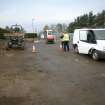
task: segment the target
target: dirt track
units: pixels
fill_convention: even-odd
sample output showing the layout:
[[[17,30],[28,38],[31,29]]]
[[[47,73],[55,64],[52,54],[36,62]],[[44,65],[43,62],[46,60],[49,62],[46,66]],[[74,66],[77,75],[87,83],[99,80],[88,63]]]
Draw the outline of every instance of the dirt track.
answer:
[[[38,42],[36,46],[38,52],[36,53],[32,53],[32,43],[27,43],[26,48],[24,51],[20,50],[13,50],[5,52],[4,51],[4,55],[0,56],[0,105],[105,105],[105,60],[102,60],[98,62],[93,61],[90,57],[82,55],[78,55],[74,54],[72,50],[68,53],[65,53],[59,50],[59,44],[52,44],[46,45],[42,40],[39,44]]]

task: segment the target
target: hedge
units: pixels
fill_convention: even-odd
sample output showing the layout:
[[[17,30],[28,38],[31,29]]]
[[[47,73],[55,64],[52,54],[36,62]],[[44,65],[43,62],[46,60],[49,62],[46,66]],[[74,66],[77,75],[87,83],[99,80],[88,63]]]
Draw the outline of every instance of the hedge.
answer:
[[[25,33],[25,38],[37,38],[37,33]]]
[[[5,39],[5,38],[4,34],[0,33],[0,39]]]

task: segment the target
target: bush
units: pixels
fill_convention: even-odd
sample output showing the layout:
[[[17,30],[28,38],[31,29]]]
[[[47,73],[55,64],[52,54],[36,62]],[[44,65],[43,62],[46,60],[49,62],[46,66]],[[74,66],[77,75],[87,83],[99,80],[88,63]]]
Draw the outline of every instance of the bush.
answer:
[[[5,38],[4,34],[1,34],[0,32],[0,39],[5,39]]]
[[[37,38],[37,33],[25,33],[25,38]]]

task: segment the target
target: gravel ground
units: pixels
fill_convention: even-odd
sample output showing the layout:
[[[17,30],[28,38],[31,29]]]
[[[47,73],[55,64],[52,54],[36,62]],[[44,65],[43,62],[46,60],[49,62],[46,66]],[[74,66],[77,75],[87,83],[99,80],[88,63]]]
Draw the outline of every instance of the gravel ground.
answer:
[[[32,53],[32,47],[33,43],[27,41],[26,48],[24,51],[20,50],[16,50],[4,51],[0,56],[0,105],[105,105],[105,60],[101,60],[97,62],[92,60],[89,56],[83,55],[78,55],[73,53],[72,49],[68,52],[65,53],[59,49],[59,43],[53,44],[47,44],[46,45],[44,41],[42,41],[36,44],[37,53]]]

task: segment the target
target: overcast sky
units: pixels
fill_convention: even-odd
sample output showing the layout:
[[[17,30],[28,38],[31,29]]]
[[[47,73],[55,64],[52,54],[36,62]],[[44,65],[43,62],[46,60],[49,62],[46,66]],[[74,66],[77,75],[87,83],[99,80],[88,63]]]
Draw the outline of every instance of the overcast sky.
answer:
[[[38,29],[42,26],[47,24],[56,23],[65,23],[63,22],[69,23],[74,20],[77,16],[84,15],[82,14],[87,13],[91,11],[95,14],[98,12],[101,12],[104,8],[105,10],[105,0],[0,0],[0,27],[5,27],[7,25],[18,24],[22,24],[24,28],[28,31],[32,31],[32,19],[35,19],[33,20],[34,26]]]

